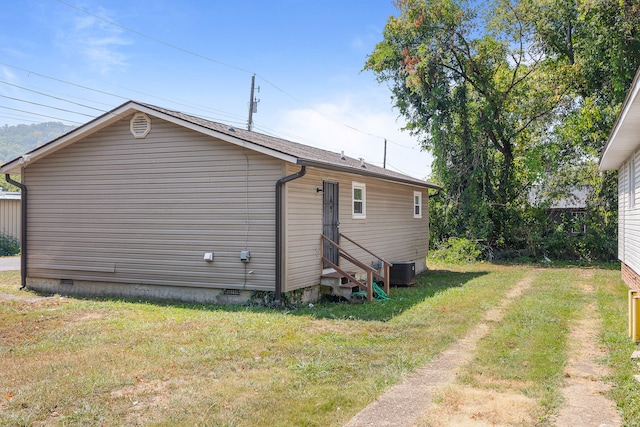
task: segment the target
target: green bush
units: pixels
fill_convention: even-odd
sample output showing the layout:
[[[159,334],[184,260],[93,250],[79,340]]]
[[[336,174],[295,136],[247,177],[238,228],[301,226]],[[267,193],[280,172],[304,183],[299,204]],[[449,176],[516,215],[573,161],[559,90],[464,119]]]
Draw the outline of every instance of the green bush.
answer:
[[[435,249],[430,251],[429,256],[432,259],[449,263],[461,263],[478,261],[482,253],[482,248],[477,242],[464,238],[451,237],[451,238],[436,245]]]
[[[2,232],[0,232],[0,256],[14,256],[20,254],[20,244],[18,239]]]

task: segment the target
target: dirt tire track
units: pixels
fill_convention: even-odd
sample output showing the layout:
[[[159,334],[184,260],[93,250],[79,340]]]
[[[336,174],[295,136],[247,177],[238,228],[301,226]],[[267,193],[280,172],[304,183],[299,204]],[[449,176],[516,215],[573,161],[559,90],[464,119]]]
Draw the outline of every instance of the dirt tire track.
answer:
[[[477,347],[478,342],[490,331],[490,323],[500,321],[509,305],[527,289],[531,286],[534,278],[530,275],[517,283],[505,296],[497,307],[486,312],[482,320],[467,333],[465,337],[457,341],[441,353],[433,360],[417,370],[400,383],[394,386],[360,412],[347,423],[344,427],[389,427],[393,426],[402,427],[414,425],[422,419],[423,415],[431,406],[434,391],[454,382],[459,368],[472,360],[473,352]]]
[[[592,426],[605,427],[622,426],[622,421],[620,415],[616,410],[613,402],[604,395],[610,387],[602,381],[603,377],[608,373],[606,367],[594,361],[603,354],[598,345],[597,332],[600,328],[601,322],[594,303],[587,305],[581,317],[571,329],[569,335],[569,359],[565,371],[565,379],[562,391],[564,403],[556,419],[556,427],[583,427]],[[591,294],[595,291],[589,286],[583,285],[581,290],[586,294]]]

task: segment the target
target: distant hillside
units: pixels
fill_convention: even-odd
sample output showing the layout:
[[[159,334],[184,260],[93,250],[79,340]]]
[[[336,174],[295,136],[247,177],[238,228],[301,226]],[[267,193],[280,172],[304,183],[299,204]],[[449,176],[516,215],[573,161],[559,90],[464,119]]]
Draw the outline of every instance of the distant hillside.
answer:
[[[24,125],[23,124],[12,126],[5,125],[0,128],[0,164],[3,164],[18,157],[23,154],[36,148],[74,129],[74,126],[69,126],[59,122],[47,122],[38,124]]]

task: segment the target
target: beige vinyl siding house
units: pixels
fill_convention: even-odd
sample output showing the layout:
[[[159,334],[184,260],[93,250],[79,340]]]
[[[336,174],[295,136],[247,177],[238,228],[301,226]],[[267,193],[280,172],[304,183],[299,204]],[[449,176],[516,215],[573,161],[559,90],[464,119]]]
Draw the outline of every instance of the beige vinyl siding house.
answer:
[[[379,254],[389,261],[414,261],[417,273],[425,270],[428,245],[429,221],[427,206],[427,189],[339,172],[310,168],[305,176],[288,184],[287,223],[287,291],[305,287],[311,282],[316,281],[321,271],[319,234],[322,230],[323,221],[322,210],[323,193],[315,190],[321,188],[324,181],[338,183],[339,203],[340,232],[362,245],[375,254]],[[366,184],[366,218],[354,218],[352,210],[352,186],[353,182]],[[343,242],[344,246],[360,260],[369,265],[378,260],[349,242]],[[414,218],[414,191],[422,192],[422,218]],[[357,270],[357,268],[345,261],[345,269]],[[307,267],[311,265],[316,266],[315,270]],[[296,195],[303,195],[303,199],[298,199]],[[295,196],[296,202],[291,201]]]
[[[640,98],[638,94],[640,90],[640,69],[630,88],[624,103],[601,156],[600,163],[600,170],[618,170],[618,257],[622,263],[622,277],[629,287],[640,290]]]
[[[17,239],[20,239],[21,229],[21,210],[20,193],[4,192],[0,190],[0,232],[6,235],[11,236]]]
[[[156,107],[131,101],[58,139],[0,167],[0,173],[19,173],[28,195],[26,263],[22,272],[24,286],[41,291],[193,301],[205,303],[232,302],[245,298],[252,291],[286,292],[296,289],[318,287],[323,270],[320,247],[323,224],[323,180],[337,184],[339,191],[339,230],[385,259],[414,260],[418,271],[424,270],[428,239],[428,190],[435,185],[333,153]],[[352,210],[352,182],[366,184],[366,218],[354,218]],[[421,216],[415,217],[415,193],[421,195]],[[374,261],[365,251],[353,250],[366,263]],[[283,192],[280,203],[277,196],[279,186]]]
[[[206,137],[190,130],[159,120],[154,120],[152,133],[148,138],[129,141],[129,116],[102,131],[50,155],[30,167],[24,182],[29,188],[29,209],[30,277],[125,283],[141,283],[166,286],[178,283],[184,287],[208,287],[214,280],[223,282],[226,288],[267,290],[274,277],[273,182],[282,175],[281,163],[273,158]],[[244,276],[244,266],[239,257],[240,251],[249,246],[248,235],[251,234],[252,274]],[[214,263],[202,262],[204,252],[214,252]]]

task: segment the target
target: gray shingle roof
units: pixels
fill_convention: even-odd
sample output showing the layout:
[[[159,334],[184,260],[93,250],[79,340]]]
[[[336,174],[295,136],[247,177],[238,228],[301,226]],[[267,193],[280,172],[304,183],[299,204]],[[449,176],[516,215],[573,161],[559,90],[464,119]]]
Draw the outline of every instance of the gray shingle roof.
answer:
[[[112,110],[56,139],[45,144],[20,157],[0,166],[3,173],[18,173],[20,165],[47,155],[52,148],[59,144],[67,144],[94,132],[113,121],[118,119],[121,115],[137,109],[158,112],[160,117],[170,118],[178,124],[183,123],[196,130],[200,128],[208,134],[226,135],[237,141],[243,141],[261,147],[268,153],[278,153],[295,159],[297,164],[351,173],[428,188],[440,189],[440,187],[430,182],[393,171],[340,154],[310,146],[271,136],[238,128],[192,115],[148,104],[132,101],[128,101]]]
[[[371,176],[436,189],[440,188],[435,184],[368,163],[337,153],[275,137],[255,132],[237,128],[191,115],[148,104],[141,104],[148,108],[210,130],[217,132],[255,144],[271,150],[298,158],[298,164],[355,173],[360,175]]]

